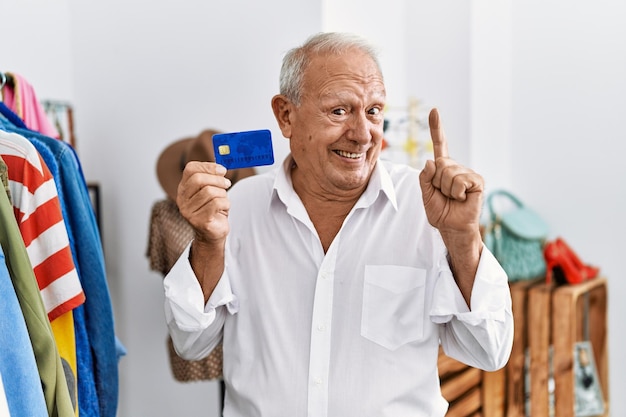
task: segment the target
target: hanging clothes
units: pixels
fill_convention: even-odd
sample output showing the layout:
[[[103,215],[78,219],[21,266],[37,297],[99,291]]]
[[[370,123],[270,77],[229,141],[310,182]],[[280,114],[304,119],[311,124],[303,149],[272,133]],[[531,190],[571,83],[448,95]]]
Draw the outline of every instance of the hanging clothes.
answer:
[[[84,303],[73,310],[76,354],[76,368],[78,407],[78,414],[82,417],[100,417],[98,394],[96,388],[94,359],[87,328]],[[71,248],[75,264],[80,278],[82,276],[80,271],[77,252],[77,243],[68,220],[69,216],[67,208],[67,192],[62,185],[62,177],[55,157],[49,149],[34,138],[40,136],[35,133],[16,129],[22,133],[29,136],[31,141],[43,159],[55,179],[60,203],[69,238]]]
[[[34,353],[26,325],[5,259],[4,253],[0,244],[0,291],[3,301],[0,310],[0,346],[4,347],[0,351],[0,375],[10,376],[5,381],[0,377],[0,383],[4,383],[7,400],[10,404],[6,407],[11,409],[10,415],[14,417],[28,417],[32,416],[43,417],[48,416]],[[8,175],[6,165],[0,157],[0,177],[3,189],[8,192]],[[0,199],[0,204],[5,204],[8,209],[12,209],[9,194],[6,199]],[[9,217],[7,221],[14,222],[13,218]],[[14,379],[13,375],[21,375]],[[4,224],[1,218],[0,224]],[[0,416],[4,414],[0,410]]]
[[[70,241],[80,279],[86,296],[86,301],[83,307],[75,310],[75,318],[79,313],[84,315],[85,326],[82,330],[76,329],[79,384],[78,400],[81,416],[115,416],[117,411],[119,383],[118,378],[118,359],[125,354],[125,348],[115,336],[112,308],[106,277],[103,251],[98,227],[80,162],[73,148],[67,143],[32,132],[8,126],[0,121],[0,129],[4,128],[25,135],[38,151],[55,177]],[[94,355],[92,364],[85,362],[90,358],[89,351]]]
[[[3,301],[0,308],[0,355],[0,374],[8,376],[0,379],[3,384],[8,406],[12,417],[48,417],[45,401],[42,390],[32,345],[30,341],[25,321],[6,264],[4,253],[0,245],[0,292]],[[20,374],[19,378],[11,377]]]
[[[11,191],[14,212],[37,277],[50,321],[73,309],[85,301],[85,296],[72,257],[67,229],[64,222],[56,184],[50,171],[33,144],[21,135],[0,129],[0,154],[8,168],[9,187]]]
[[[0,115],[4,116],[7,120],[17,127],[27,129],[27,128],[23,121],[9,108],[2,102],[0,100]]]
[[[33,87],[25,78],[18,74],[14,73],[5,73],[13,79],[13,86],[8,83],[2,87],[2,100],[8,107],[12,109],[28,128],[54,138],[59,138],[59,133],[55,127],[50,121],[40,103]]]
[[[77,366],[74,319],[72,310],[85,302],[85,296],[77,273],[69,244],[68,234],[63,218],[56,185],[50,172],[33,145],[23,136],[0,130],[0,153],[8,167],[9,187],[11,191],[14,213],[38,283],[51,326],[66,373],[66,378],[73,404],[77,405],[76,391],[77,393],[76,378]]]
[[[49,416],[69,417],[75,415],[62,362],[41,295],[28,254],[15,218],[12,205],[8,198],[4,187],[0,187],[0,243],[7,261],[6,263],[28,332],[36,363],[40,381],[37,387],[42,388],[46,409]],[[16,375],[7,375],[6,378],[16,378]],[[36,410],[36,402],[32,405]]]
[[[50,166],[57,166],[59,172],[57,184],[61,191],[61,195],[64,200],[65,216],[70,234],[73,238],[77,269],[87,298],[84,308],[89,345],[93,354],[98,405],[101,417],[115,417],[117,412],[119,384],[118,377],[118,359],[125,354],[125,349],[115,336],[112,306],[107,280],[100,234],[80,162],[73,148],[67,143],[40,135],[32,134],[28,138],[43,155],[51,155],[55,159],[46,158],[46,163]]]
[[[115,417],[117,412],[118,394],[118,359],[126,353],[125,348],[115,336],[112,306],[107,284],[102,245],[99,230],[78,156],[71,145],[53,136],[34,131],[31,125],[11,122],[11,112],[19,120],[19,116],[11,109],[0,104],[0,115],[4,114],[5,118],[0,117],[0,132],[17,134],[28,140],[40,156],[53,177],[69,242],[69,246],[80,283],[86,298],[85,302],[73,308],[78,384],[78,411],[81,417]],[[22,85],[23,78],[16,74],[12,74],[17,86]],[[67,126],[72,129],[71,118]],[[24,91],[16,87],[16,92]],[[32,105],[41,108],[38,103]]]

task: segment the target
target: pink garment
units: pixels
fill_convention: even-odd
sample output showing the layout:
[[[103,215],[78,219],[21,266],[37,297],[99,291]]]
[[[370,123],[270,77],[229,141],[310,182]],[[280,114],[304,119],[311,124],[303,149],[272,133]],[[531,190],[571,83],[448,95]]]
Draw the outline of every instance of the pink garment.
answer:
[[[10,73],[14,80],[13,87],[5,85],[2,90],[4,104],[19,116],[27,127],[32,130],[53,138],[59,139],[60,135],[58,131],[48,118],[43,108],[37,98],[33,87],[26,79],[19,75],[14,73]]]

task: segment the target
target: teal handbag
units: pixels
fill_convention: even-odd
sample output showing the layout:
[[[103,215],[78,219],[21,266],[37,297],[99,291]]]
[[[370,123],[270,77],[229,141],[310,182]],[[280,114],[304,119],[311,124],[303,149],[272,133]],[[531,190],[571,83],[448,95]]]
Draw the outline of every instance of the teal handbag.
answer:
[[[485,234],[485,244],[504,268],[511,282],[536,278],[545,276],[546,266],[543,250],[549,231],[548,225],[539,215],[527,207],[516,197],[510,192],[503,190],[497,190],[490,193],[487,199],[487,205],[489,212],[489,221]],[[506,199],[514,207],[498,212],[494,209],[496,199]]]

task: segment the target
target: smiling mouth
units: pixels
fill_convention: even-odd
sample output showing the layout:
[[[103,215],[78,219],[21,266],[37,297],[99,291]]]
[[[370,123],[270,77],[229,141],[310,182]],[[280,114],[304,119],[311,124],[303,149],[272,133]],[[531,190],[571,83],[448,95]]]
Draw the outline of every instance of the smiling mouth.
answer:
[[[334,150],[335,153],[342,157],[352,159],[359,159],[365,154],[361,153],[353,153],[340,150]]]

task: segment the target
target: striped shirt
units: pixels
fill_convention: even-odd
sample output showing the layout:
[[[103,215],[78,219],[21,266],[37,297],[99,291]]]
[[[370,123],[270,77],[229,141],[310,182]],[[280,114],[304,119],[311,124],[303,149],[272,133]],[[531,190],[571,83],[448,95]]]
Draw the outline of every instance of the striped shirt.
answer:
[[[38,283],[49,320],[51,321],[85,302],[85,297],[72,256],[67,229],[63,217],[55,181],[50,171],[33,145],[21,135],[0,130],[0,153],[7,166],[11,199],[18,225],[24,241]]]

